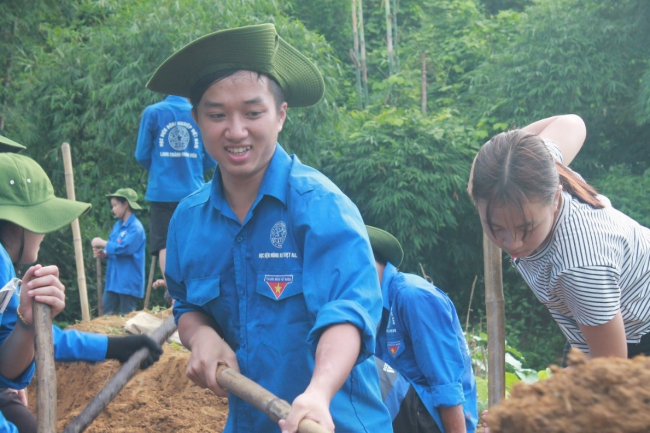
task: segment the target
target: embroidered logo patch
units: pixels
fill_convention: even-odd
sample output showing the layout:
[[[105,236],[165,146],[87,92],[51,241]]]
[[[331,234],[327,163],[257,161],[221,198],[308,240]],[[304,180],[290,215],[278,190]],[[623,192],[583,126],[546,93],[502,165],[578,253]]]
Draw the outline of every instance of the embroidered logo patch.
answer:
[[[400,347],[401,343],[401,342],[397,341],[399,342],[389,342],[387,345],[389,350],[393,357],[395,357]]]
[[[284,291],[287,285],[293,283],[293,275],[265,275],[264,280],[268,285],[273,293],[276,299],[280,297]]]
[[[270,234],[270,240],[273,246],[279,249],[282,247],[287,235],[287,231],[286,224],[282,221],[278,221],[272,226]]]

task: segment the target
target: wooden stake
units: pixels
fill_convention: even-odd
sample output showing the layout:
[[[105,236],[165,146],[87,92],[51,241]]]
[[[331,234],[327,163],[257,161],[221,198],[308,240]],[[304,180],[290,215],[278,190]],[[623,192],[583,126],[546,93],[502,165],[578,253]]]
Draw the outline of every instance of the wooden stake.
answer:
[[[485,284],[485,293],[487,320],[488,348],[488,406],[491,407],[499,403],[501,399],[505,398],[505,323],[504,300],[502,280],[502,267],[501,250],[490,241],[484,233],[483,238]]]
[[[38,433],[51,433],[56,432],[57,412],[57,385],[54,355],[51,309],[49,305],[43,304],[34,300],[33,303],[33,321],[35,329],[35,350],[37,389],[37,429]]]
[[[71,222],[76,262],[77,277],[81,308],[82,312],[82,321],[88,323],[90,320],[90,316],[83,256],[82,242],[78,218]],[[69,200],[76,200],[75,195],[73,170],[70,147],[69,143],[63,143],[61,147],[63,157],[67,196]]]
[[[96,260],[97,287],[97,298],[98,316],[103,316],[103,301],[102,296],[103,298],[102,281],[102,262],[100,257],[97,257]]]
[[[123,364],[117,372],[97,394],[77,417],[65,428],[63,433],[78,433],[84,431],[96,418],[107,405],[112,401],[128,382],[139,370],[140,364],[149,354],[149,349],[145,347],[140,349],[131,356],[128,361]],[[174,322],[174,317],[170,316],[163,324],[149,336],[162,346],[167,340],[176,330],[176,326]]]
[[[155,270],[156,262],[156,257],[154,254],[152,257],[149,275],[146,291],[146,294],[144,304],[144,310],[148,310],[148,308],[150,296]]]
[[[285,419],[291,409],[291,405],[287,402],[279,398],[258,384],[225,365],[219,365],[217,372],[217,380],[220,386],[235,395],[244,400],[266,414],[276,423],[281,419]],[[303,419],[298,426],[298,433],[327,433],[329,431],[314,421],[309,419]]]

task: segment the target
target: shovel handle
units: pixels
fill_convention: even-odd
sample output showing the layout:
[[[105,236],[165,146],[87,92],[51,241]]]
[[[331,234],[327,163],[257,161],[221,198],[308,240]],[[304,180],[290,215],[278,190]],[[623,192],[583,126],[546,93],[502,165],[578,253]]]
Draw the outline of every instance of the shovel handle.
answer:
[[[217,369],[216,377],[218,382],[221,387],[254,406],[263,412],[275,422],[286,418],[291,409],[291,405],[273,394],[258,384],[225,365],[220,364]],[[319,424],[312,420],[305,418],[299,423],[298,432],[301,433],[331,433]]]

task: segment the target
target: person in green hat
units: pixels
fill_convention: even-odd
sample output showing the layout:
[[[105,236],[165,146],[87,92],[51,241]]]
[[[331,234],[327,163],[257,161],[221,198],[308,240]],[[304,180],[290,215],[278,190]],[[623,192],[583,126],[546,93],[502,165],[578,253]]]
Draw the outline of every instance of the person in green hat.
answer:
[[[118,220],[115,224],[107,240],[97,237],[93,238],[91,242],[95,257],[106,258],[107,263],[105,289],[102,297],[104,315],[120,314],[125,315],[135,310],[137,301],[144,297],[145,281],[145,254],[146,236],[143,226],[133,211],[143,209],[137,202],[138,195],[132,188],[120,188],[114,193],[106,195],[112,208],[112,212]]]
[[[476,384],[464,335],[454,305],[445,293],[417,275],[400,272],[397,268],[402,262],[404,254],[401,244],[393,235],[376,227],[366,226],[374,255],[383,297],[383,312],[377,336],[376,356],[405,377],[411,385],[394,416],[392,425],[395,433],[415,433],[419,432],[436,433],[474,433],[477,422],[477,399]]]
[[[391,432],[389,413],[382,403],[375,363],[373,357],[376,327],[381,315],[381,295],[371,250],[358,209],[329,179],[284,150],[277,140],[286,119],[288,107],[305,107],[318,103],[324,92],[324,80],[315,65],[278,35],[272,23],[219,31],[196,40],[175,53],[160,66],[147,85],[150,90],[191,98],[193,116],[199,127],[206,150],[218,164],[211,182],[181,201],[172,218],[168,232],[165,276],[170,294],[175,301],[173,309],[182,342],[191,352],[186,373],[196,384],[230,400],[225,433],[277,431],[277,425],[264,414],[218,385],[215,375],[218,364],[226,364],[292,404],[292,411],[278,424],[283,432],[295,433],[301,419],[310,418],[332,432]]]
[[[0,295],[0,432],[36,432],[36,419],[26,406],[26,401],[14,390],[23,390],[29,383],[34,373],[34,329],[32,313],[32,304],[35,300],[51,306],[53,318],[65,308],[65,288],[59,279],[59,270],[55,265],[45,266],[37,264],[28,269],[21,280],[16,278],[15,265],[33,263],[37,261],[40,246],[46,234],[69,224],[75,219],[88,211],[90,204],[55,197],[51,182],[41,167],[29,157],[14,153],[0,153],[0,287],[4,288]],[[108,337],[103,335],[70,330],[64,331],[53,325],[54,356],[57,361],[80,361],[95,362],[107,359],[127,360],[131,354],[143,347],[150,348],[150,356],[140,365],[145,369],[158,359],[162,351],[159,345],[147,336]]]

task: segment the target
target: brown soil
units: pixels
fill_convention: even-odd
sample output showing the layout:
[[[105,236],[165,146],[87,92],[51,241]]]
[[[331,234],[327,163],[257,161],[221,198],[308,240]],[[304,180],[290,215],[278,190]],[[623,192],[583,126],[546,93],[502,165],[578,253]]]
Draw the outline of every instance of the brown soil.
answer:
[[[644,433],[650,431],[650,357],[639,356],[631,360],[621,359],[598,359],[588,362],[580,351],[573,349],[568,360],[571,368],[564,369],[552,367],[554,375],[547,380],[532,385],[516,384],[510,398],[490,410],[487,419],[492,433],[557,433],[581,433],[585,432],[614,433]]]
[[[215,396],[211,391],[199,388],[190,381],[185,374],[185,369],[190,353],[177,345],[164,344],[164,353],[158,362],[146,370],[138,372],[86,431],[92,433],[197,432],[222,432],[227,415],[227,399]],[[94,365],[83,363],[57,363],[58,413],[58,430],[62,431],[83,409],[119,368],[118,361],[108,361]],[[135,312],[126,317],[108,316],[95,319],[89,324],[79,324],[72,327],[79,330],[109,334],[122,334],[124,322]],[[28,389],[30,409],[35,412],[36,393],[35,379]],[[157,315],[162,318],[168,315],[168,311]]]

